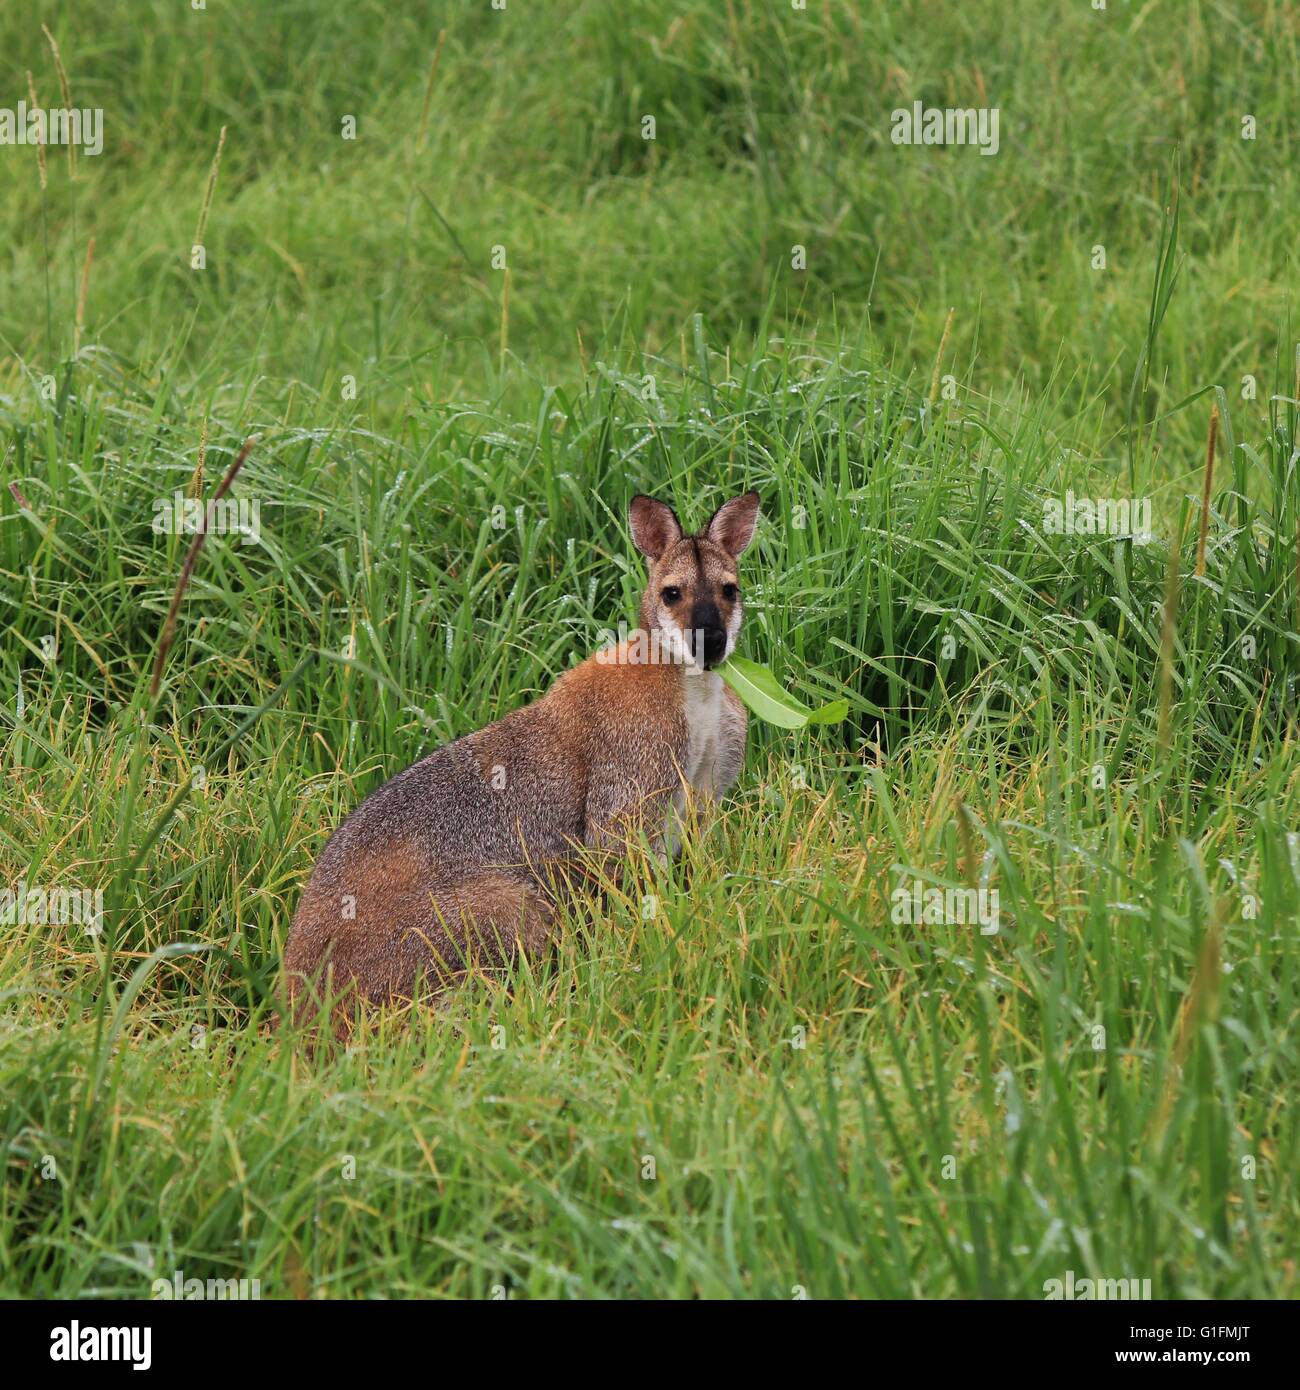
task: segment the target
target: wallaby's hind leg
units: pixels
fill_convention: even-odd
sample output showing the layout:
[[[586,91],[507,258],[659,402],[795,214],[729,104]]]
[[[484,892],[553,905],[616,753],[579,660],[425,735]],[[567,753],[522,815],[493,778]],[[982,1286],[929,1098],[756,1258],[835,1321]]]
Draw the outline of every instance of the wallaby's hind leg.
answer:
[[[439,893],[435,900],[439,913],[458,940],[465,943],[464,967],[499,964],[512,959],[517,952],[534,958],[547,944],[555,910],[533,884],[507,873],[486,872],[459,881],[448,891]]]
[[[351,893],[335,891],[339,885],[309,883],[292,926],[284,954],[291,1014],[300,1023],[312,1016],[328,993],[336,1002],[332,1010],[333,1031],[343,1036],[349,1033],[358,998],[375,1005],[435,994],[469,969],[500,967],[521,951],[530,957],[539,954],[548,939],[555,910],[532,883],[505,871],[490,871],[434,885],[401,882],[386,862],[367,875],[359,875]]]

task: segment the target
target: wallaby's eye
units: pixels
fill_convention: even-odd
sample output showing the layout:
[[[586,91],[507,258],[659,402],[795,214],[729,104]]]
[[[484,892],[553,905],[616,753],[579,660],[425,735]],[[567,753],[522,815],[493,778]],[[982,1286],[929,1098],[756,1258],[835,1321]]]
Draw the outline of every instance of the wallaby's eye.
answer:
[[[675,586],[667,586],[662,591],[662,597],[664,602],[671,605],[677,602],[681,597],[681,589]]]
[[[722,586],[722,596],[729,601],[735,600],[738,595],[738,589],[736,584],[728,583]]]

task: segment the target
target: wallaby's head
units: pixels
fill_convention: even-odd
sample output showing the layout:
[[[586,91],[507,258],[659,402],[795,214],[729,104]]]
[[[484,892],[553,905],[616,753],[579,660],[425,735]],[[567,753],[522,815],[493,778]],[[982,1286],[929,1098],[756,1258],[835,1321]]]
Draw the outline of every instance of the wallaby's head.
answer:
[[[725,660],[734,650],[743,612],[736,561],[752,540],[759,515],[759,495],[752,491],[723,503],[700,533],[687,537],[673,509],[662,501],[639,494],[629,504],[629,523],[634,542],[649,561],[649,581],[640,606],[640,625],[650,634],[659,633],[673,656],[712,668]]]

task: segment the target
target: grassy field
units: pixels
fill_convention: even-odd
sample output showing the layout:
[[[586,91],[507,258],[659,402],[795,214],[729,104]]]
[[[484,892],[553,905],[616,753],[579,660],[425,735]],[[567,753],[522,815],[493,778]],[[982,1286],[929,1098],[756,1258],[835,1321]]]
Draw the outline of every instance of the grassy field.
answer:
[[[34,4],[0,12],[0,107],[60,101],[50,26],[75,105],[104,109],[103,154],[0,145],[0,1143],[0,1294],[147,1297],[156,1278],[256,1278],[263,1297],[1040,1297],[1052,1278],[1149,1278],[1155,1297],[1296,1296],[1300,850],[1296,712],[1300,665],[1300,358],[1292,309],[1300,232],[1300,18],[1277,3],[871,3],[383,4],[379,1]],[[313,855],[358,799],[419,756],[531,698],[633,612],[642,574],[623,520],[632,493],[659,493],[696,525],[728,494],[759,488],[765,519],[742,567],[750,611],[741,647],[806,699],[849,697],[848,722],[796,735],[753,723],[744,778],[683,853],[559,931],[553,956],[463,991],[443,1014],[389,1019],[374,1038],[313,1061],[272,1028],[284,936]],[[199,558],[156,695],[150,677],[190,537],[154,531],[160,501],[210,495],[246,439],[256,439],[232,495],[259,510],[258,543],[213,534]],[[889,113],[914,102],[999,109],[999,152],[892,144]],[[1067,495],[1152,501],[1151,541],[1050,531],[1048,506]],[[997,932],[953,920],[901,922],[896,889],[996,889]],[[3,909],[20,887],[104,893],[100,931]],[[1218,436],[1207,506],[1201,500],[1212,411]]]

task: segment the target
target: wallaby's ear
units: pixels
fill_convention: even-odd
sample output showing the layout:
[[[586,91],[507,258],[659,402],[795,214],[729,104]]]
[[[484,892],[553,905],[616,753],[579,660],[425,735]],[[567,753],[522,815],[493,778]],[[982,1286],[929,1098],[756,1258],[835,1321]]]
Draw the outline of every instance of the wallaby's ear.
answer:
[[[632,537],[639,550],[653,561],[657,561],[670,546],[682,538],[683,532],[675,512],[666,503],[644,495],[637,495],[630,502],[628,512],[629,523]]]
[[[709,523],[705,533],[707,539],[719,545],[733,557],[738,557],[751,543],[758,522],[760,498],[756,491],[751,491],[726,502],[716,511]]]

